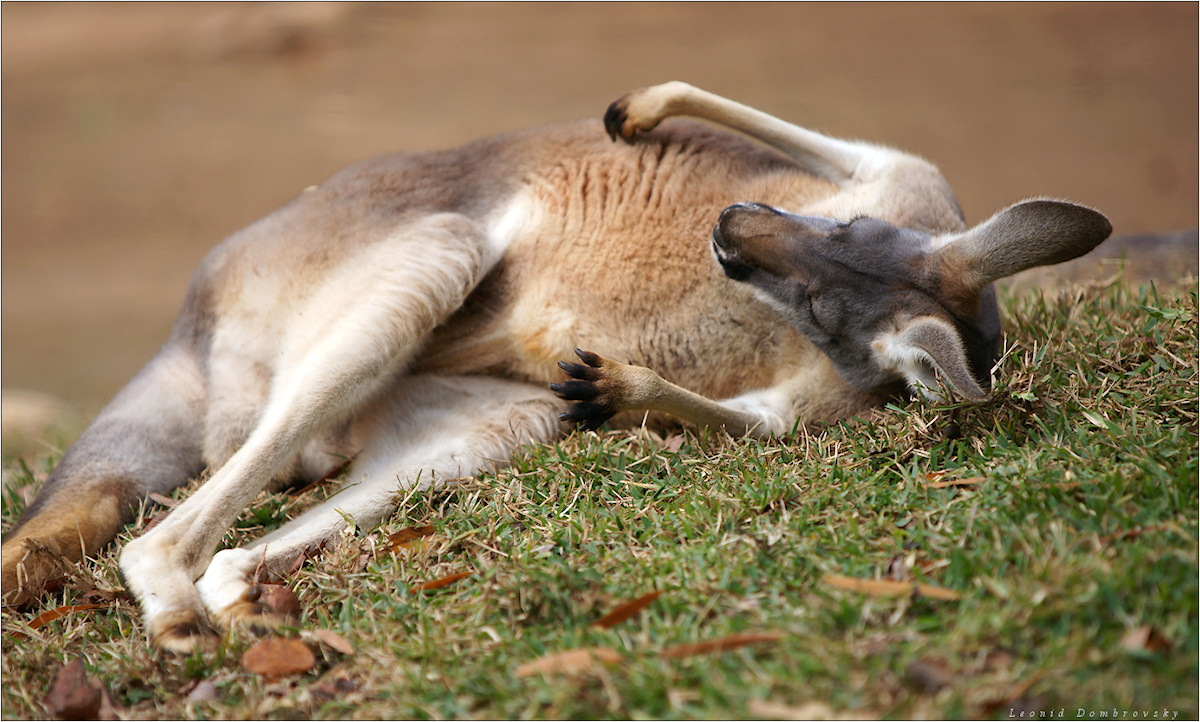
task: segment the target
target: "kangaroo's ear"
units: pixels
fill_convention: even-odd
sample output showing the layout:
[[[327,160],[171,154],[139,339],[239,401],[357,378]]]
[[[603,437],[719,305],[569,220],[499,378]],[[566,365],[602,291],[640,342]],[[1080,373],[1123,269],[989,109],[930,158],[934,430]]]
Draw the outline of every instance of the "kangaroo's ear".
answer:
[[[903,374],[910,386],[930,397],[938,398],[938,377],[948,383],[959,396],[972,401],[983,401],[989,396],[989,391],[981,386],[972,373],[960,335],[949,323],[933,316],[922,316],[915,319],[898,331],[882,334],[873,344],[881,363]]]
[[[934,255],[944,263],[945,272],[956,276],[956,281],[972,291],[980,290],[994,281],[1033,267],[1056,264],[1076,258],[1092,250],[1111,234],[1112,226],[1104,215],[1092,209],[1062,201],[1038,199],[1021,202],[997,213],[988,220],[965,232],[937,239],[939,248]]]

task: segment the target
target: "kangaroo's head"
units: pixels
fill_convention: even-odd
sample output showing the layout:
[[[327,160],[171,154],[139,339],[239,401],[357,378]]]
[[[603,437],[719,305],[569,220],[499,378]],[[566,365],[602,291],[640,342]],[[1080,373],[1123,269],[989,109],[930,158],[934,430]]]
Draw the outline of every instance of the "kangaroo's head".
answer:
[[[883,393],[902,382],[936,397],[939,377],[964,399],[983,400],[991,392],[990,373],[1001,349],[1001,326],[992,282],[1029,268],[1063,262],[1087,253],[1111,234],[1111,224],[1103,215],[1091,209],[1060,201],[1032,200],[1013,205],[974,228],[961,233],[933,236],[865,216],[844,223],[823,217],[793,215],[760,204],[740,204],[724,209],[713,232],[713,252],[728,278],[751,285],[759,297],[778,310],[829,357],[846,380],[862,390]]]

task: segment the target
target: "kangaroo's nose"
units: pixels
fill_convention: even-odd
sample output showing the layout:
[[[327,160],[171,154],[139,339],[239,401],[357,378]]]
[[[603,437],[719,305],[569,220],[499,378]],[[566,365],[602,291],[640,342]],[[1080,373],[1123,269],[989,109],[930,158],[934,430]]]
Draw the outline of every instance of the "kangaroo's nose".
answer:
[[[719,216],[718,224],[733,216],[744,213],[762,213],[779,214],[779,211],[767,205],[753,202],[741,202],[730,206],[724,209]]]
[[[732,205],[724,209],[719,216],[714,232],[714,237],[718,244],[724,247],[727,239],[743,237],[749,233],[755,219],[782,215],[779,211],[769,206],[758,203],[747,202]]]

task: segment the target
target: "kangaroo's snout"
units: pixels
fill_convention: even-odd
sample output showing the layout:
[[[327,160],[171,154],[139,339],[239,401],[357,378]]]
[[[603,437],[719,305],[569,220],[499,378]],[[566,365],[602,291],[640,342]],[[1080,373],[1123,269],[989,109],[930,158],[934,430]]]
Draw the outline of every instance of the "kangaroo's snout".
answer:
[[[760,203],[740,203],[728,207],[721,212],[713,231],[713,252],[728,277],[737,281],[746,281],[753,271],[760,270],[778,278],[796,273],[798,266],[798,257],[803,255],[815,244],[826,238],[837,224],[830,219],[790,214]]]

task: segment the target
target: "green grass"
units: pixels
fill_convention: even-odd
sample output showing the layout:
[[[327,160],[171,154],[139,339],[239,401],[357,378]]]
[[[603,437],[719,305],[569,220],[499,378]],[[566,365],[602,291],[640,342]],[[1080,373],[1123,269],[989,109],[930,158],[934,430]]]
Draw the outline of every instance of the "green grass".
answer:
[[[240,668],[237,660],[254,639],[234,635],[219,654],[177,661],[148,650],[135,606],[123,599],[28,631],[32,613],[4,612],[3,713],[6,718],[38,717],[55,668],[78,656],[134,718],[525,718],[697,718],[784,715],[802,705],[809,714],[1005,718],[1025,712],[1162,711],[1196,719],[1198,690],[1197,297],[1193,286],[1157,292],[1112,285],[1005,301],[1008,347],[991,401],[977,405],[902,404],[869,421],[848,421],[776,441],[734,440],[703,433],[665,441],[643,431],[584,434],[531,450],[510,469],[436,493],[410,495],[392,520],[307,563],[290,581],[308,613],[298,630],[333,629],[356,645],[353,656],[326,652],[314,672],[282,681],[268,682]],[[599,645],[619,652],[622,662],[567,677],[516,676],[517,667],[551,653]],[[957,601],[845,591],[824,580],[827,573],[871,579],[909,579],[959,592]],[[97,598],[89,589],[118,587],[112,552],[90,563],[43,610]],[[718,652],[663,659],[664,648],[748,631],[780,632],[779,640]],[[263,496],[229,541],[248,539],[311,499]],[[8,525],[22,506],[20,488],[43,478],[47,460],[9,463],[3,517]],[[388,551],[387,534],[417,525],[433,525],[437,533],[418,552]],[[605,612],[656,589],[664,592],[640,613],[608,630],[593,625]],[[434,592],[410,591],[419,582],[471,569],[474,575]],[[187,704],[185,695],[199,679],[216,685],[216,701]],[[350,678],[355,689],[322,694],[336,674]],[[933,488],[930,481],[984,477],[963,487]]]

